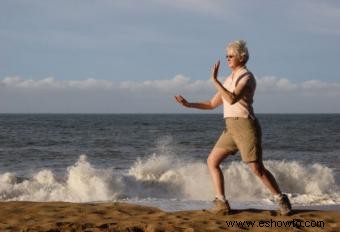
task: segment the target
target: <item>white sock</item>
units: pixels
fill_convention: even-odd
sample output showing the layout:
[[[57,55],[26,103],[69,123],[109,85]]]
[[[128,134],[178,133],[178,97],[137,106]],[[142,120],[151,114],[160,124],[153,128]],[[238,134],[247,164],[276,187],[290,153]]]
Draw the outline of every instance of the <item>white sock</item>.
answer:
[[[274,198],[277,202],[277,200],[281,200],[283,196],[283,194],[281,193],[274,195]]]
[[[225,196],[216,196],[217,199],[221,201],[226,202],[226,200]]]

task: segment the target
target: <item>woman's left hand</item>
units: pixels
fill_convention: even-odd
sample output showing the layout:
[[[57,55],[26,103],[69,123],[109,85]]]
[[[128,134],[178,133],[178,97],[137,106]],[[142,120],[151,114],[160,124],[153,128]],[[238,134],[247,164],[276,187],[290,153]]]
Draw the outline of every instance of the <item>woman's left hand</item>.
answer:
[[[220,64],[220,60],[218,60],[217,63],[215,63],[211,70],[211,78],[213,81],[214,82],[218,82],[218,73]]]

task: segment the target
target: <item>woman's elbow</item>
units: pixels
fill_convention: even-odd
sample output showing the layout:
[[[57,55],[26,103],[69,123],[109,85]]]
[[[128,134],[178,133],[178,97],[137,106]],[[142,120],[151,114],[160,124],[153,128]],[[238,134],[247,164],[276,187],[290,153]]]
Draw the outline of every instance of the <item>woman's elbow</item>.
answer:
[[[223,103],[210,103],[209,106],[209,110],[214,110],[215,109]]]
[[[236,99],[232,98],[225,98],[225,101],[229,103],[231,105],[235,104],[237,102]]]
[[[234,95],[228,100],[229,104],[233,105],[238,102],[239,98],[238,98]]]
[[[233,105],[238,101],[235,99],[231,99],[229,103],[232,105]]]

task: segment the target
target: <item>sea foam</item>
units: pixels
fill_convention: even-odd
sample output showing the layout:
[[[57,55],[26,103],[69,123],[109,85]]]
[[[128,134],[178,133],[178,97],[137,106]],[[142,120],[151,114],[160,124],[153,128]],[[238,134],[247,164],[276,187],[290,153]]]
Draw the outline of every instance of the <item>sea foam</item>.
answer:
[[[115,172],[114,166],[106,169],[92,166],[85,155],[81,155],[76,163],[68,168],[64,176],[58,177],[49,169],[42,170],[23,180],[19,178],[13,173],[6,173],[0,174],[0,201],[57,201],[80,202],[109,201],[135,199],[165,199],[169,200],[174,199],[193,201],[210,201],[214,196],[212,183],[206,164],[202,161],[184,161],[173,155],[158,155],[154,154],[143,159],[137,159],[129,169],[123,172]],[[339,185],[336,181],[333,170],[321,164],[306,165],[296,161],[265,161],[265,166],[272,172],[283,191],[289,194],[293,204],[306,205],[319,205],[340,204],[340,196]],[[223,163],[222,170],[225,177],[225,186],[227,198],[235,202],[254,202],[258,201],[271,203],[272,196],[255,175],[251,172],[245,163],[232,161]]]
[[[65,177],[65,179],[57,180],[53,172],[47,169],[35,173],[32,177],[21,182],[16,178],[14,173],[7,173],[0,175],[0,200],[5,201],[58,201],[79,202],[102,201],[110,201],[116,199],[123,187],[120,181],[120,177],[115,175],[110,169],[98,169],[93,167],[87,160],[85,155],[81,155],[76,164],[68,168]]]

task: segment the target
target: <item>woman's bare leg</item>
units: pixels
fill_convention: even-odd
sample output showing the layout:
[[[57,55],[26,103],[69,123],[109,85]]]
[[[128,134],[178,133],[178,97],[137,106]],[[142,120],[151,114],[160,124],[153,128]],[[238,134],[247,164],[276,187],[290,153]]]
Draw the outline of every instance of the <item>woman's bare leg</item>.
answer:
[[[224,177],[220,167],[220,163],[230,154],[227,150],[220,148],[213,148],[213,149],[209,155],[207,161],[208,166],[210,174],[212,178],[213,183],[216,195],[216,196],[221,197],[225,197],[224,181]]]
[[[248,165],[254,174],[259,177],[262,182],[274,196],[275,195],[282,193],[274,177],[264,166],[261,160],[256,162],[252,162],[248,163]]]

